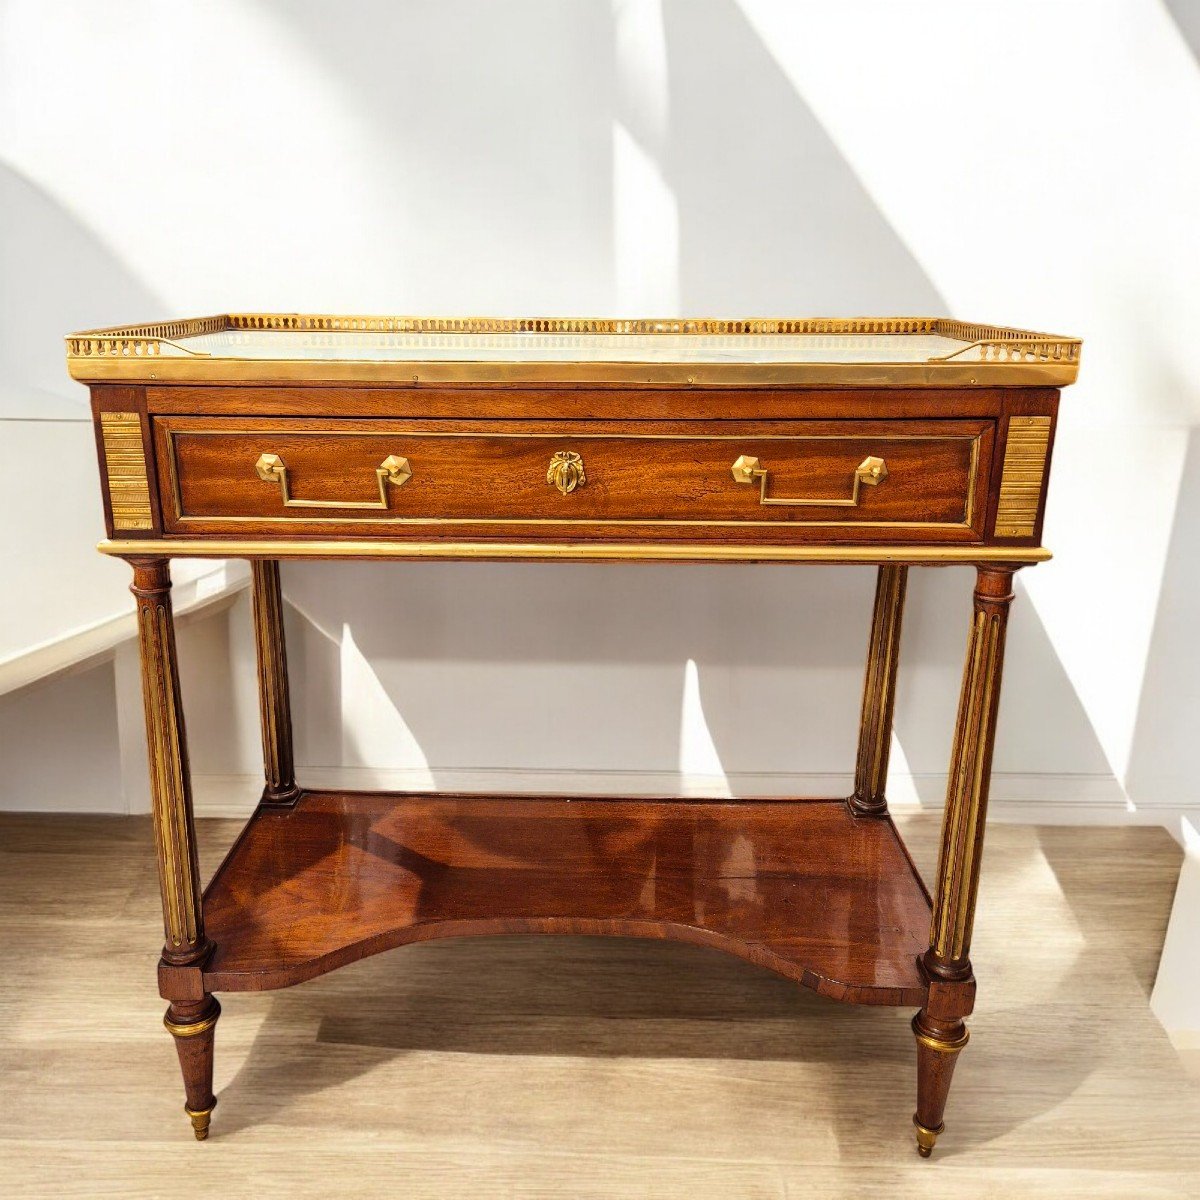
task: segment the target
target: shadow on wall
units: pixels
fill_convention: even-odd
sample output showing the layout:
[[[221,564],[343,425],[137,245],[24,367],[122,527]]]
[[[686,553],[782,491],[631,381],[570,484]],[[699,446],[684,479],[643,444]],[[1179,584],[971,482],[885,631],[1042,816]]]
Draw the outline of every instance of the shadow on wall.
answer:
[[[870,611],[872,572],[845,568],[798,569],[781,566],[630,566],[421,564],[286,564],[284,588],[300,611],[289,627],[299,757],[304,764],[403,769],[461,769],[628,772],[661,775],[668,791],[673,773],[729,775],[735,792],[750,776],[847,775],[853,766],[855,729]],[[943,786],[969,619],[970,571],[955,569],[912,572],[901,669],[896,730],[923,802],[938,803]],[[1073,746],[1075,771],[1104,776],[1106,763],[1036,612],[1022,595],[1014,607],[996,771],[1060,774],[1062,742]],[[711,742],[711,758],[683,748],[688,660],[698,664],[700,736]]]
[[[551,3],[411,9],[404,15],[405,71],[396,70],[396,45],[378,30],[397,27],[394,7],[378,1],[338,11],[313,2],[266,6],[361,100],[364,121],[380,127],[380,152],[414,165],[408,200],[449,204],[468,240],[478,240],[482,275],[499,278],[503,264],[525,281],[505,288],[505,306],[548,277],[540,266],[562,238],[563,261],[576,262],[571,236],[587,229],[586,244],[611,246],[611,133],[620,121],[653,160],[674,196],[679,222],[679,290],[682,312],[945,312],[946,304],[732,0],[664,4],[668,109],[665,128],[650,130],[620,82],[611,6],[591,4],[587,23]],[[695,660],[712,753],[726,772],[848,772],[873,584],[870,572],[749,567],[739,569],[481,565],[294,565],[287,571],[287,593],[329,636],[305,641],[305,670],[320,686],[294,694],[300,754],[307,763],[385,766],[483,766],[672,771],[679,769],[685,663]],[[1106,774],[1104,756],[1031,604],[1022,604],[1013,623],[1011,680],[996,768]],[[898,733],[914,773],[944,773],[968,622],[969,580],[964,572],[930,572],[914,587]],[[595,95],[595,66],[581,85],[544,47],[560,46],[568,66],[586,33],[590,59],[612,64],[605,95]],[[381,231],[381,254],[413,272],[431,268],[428,247],[407,261],[400,231]],[[367,664],[350,697],[344,671],[348,646]],[[535,306],[549,311],[578,292],[566,278]],[[529,173],[545,181],[544,203],[528,209]],[[579,194],[590,197],[579,216],[563,219]]]
[[[65,370],[63,336],[71,330],[162,313],[163,305],[102,242],[100,238],[53,197],[6,164],[0,162],[0,423],[4,438],[0,451],[0,511],[9,517],[0,536],[0,555],[17,570],[0,603],[0,657],[17,655],[129,609],[128,569],[95,553],[95,542],[104,535],[98,469],[86,388],[71,381]],[[47,804],[63,802],[48,794]],[[111,692],[104,703],[112,710]]]
[[[680,295],[683,312],[785,312],[839,315],[947,313],[945,300],[876,205],[825,130],[733,0],[708,0],[699,4],[670,0],[664,5],[671,117],[660,166],[677,200],[680,222]],[[895,727],[912,772],[931,777],[935,792],[920,799],[937,802],[947,764],[968,622],[970,582],[960,571],[913,571]],[[1111,770],[1036,611],[1024,600],[1014,607],[1007,672],[1009,684],[996,759],[996,771],[1109,774]],[[740,693],[700,661],[704,712],[723,763],[733,770],[760,751],[746,737],[773,710]],[[831,759],[823,738],[785,710],[783,720],[791,726],[791,764]],[[858,674],[849,672],[834,678],[827,698],[834,713],[857,712]],[[874,581],[866,571],[853,575],[846,612],[868,612]],[[844,661],[857,663],[865,651],[866,616],[842,635]],[[807,619],[802,603],[779,613],[779,632]],[[813,662],[791,643],[772,662],[800,665]],[[828,681],[804,670],[809,693],[821,695]],[[738,89],[713,87],[715,79],[738,80]],[[731,609],[727,628],[736,628],[740,613]],[[1071,747],[1065,767],[1062,747]]]
[[[63,335],[74,330],[166,315],[163,299],[145,287],[93,232],[43,190],[5,164],[0,164],[0,343],[0,417],[88,419],[87,389],[73,383],[65,373]]]
[[[1185,41],[1200,63],[1200,6],[1193,0],[1165,0],[1165,4]]]
[[[1187,806],[1196,804],[1194,749],[1200,705],[1200,643],[1197,639],[1196,597],[1200,590],[1200,454],[1200,430],[1191,429],[1189,437],[1154,627],[1150,642],[1130,757],[1126,788],[1135,803],[1169,803]]]
[[[941,314],[947,304],[863,187],[855,173],[733,0],[668,0],[663,6],[669,88],[668,128],[659,166],[675,197],[679,215],[679,292],[684,313],[694,314],[861,316],[883,313]],[[638,115],[624,115],[633,135],[638,137]]]
[[[308,762],[337,762],[320,754],[340,753],[323,731],[339,728],[349,706],[359,705],[342,754],[347,765],[411,766],[401,758],[379,761],[380,754],[400,755],[410,738],[431,767],[575,768],[673,773],[679,766],[685,663],[699,663],[705,696],[727,737],[720,746],[725,769],[764,772],[794,771],[799,746],[813,754],[806,769],[843,771],[854,755],[852,735],[869,603],[862,602],[859,574],[840,568],[799,572],[786,567],[545,565],[419,563],[366,566],[363,578],[343,565],[287,564],[285,582],[289,597],[328,638],[304,638],[302,669],[315,688],[297,703],[298,741]],[[350,697],[327,685],[348,638],[374,675]],[[378,685],[374,712],[367,691]]]
[[[995,776],[1082,776],[1088,779],[1087,795],[1098,798],[1097,780],[1102,784],[1105,801],[1122,802],[1122,793],[1088,717],[1045,627],[1018,574],[1010,616],[994,765]],[[923,804],[942,802],[969,626],[974,571],[932,568],[910,570],[895,720],[896,734],[913,775],[917,793]],[[1021,785],[1007,798],[1054,801],[1073,798],[1041,790],[1054,785],[1046,779],[1032,796]],[[1032,569],[1054,569],[1052,564]],[[998,782],[992,792],[1002,793]]]
[[[1200,644],[1195,617],[1195,598],[1200,587],[1200,563],[1195,550],[1200,543],[1200,429],[1190,429],[1169,544],[1132,742],[1125,789],[1134,803],[1196,805],[1195,770],[1192,749],[1200,703]],[[1195,58],[1200,64],[1200,6],[1192,0],[1166,0],[1166,6]]]

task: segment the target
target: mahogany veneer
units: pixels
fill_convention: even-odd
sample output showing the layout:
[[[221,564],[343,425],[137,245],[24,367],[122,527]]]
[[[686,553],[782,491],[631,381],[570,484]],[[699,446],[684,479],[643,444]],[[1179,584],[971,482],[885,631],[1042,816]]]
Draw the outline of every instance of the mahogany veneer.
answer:
[[[738,955],[842,1002],[914,1006],[918,1085],[914,1123],[920,1153],[932,1153],[976,991],[970,952],[1008,613],[1015,571],[1049,556],[1040,543],[1059,394],[1079,369],[1077,340],[932,318],[825,320],[476,320],[228,314],[71,335],[67,363],[92,389],[109,553],[126,557],[134,572],[165,937],[158,973],[196,1138],[207,1138],[213,1106],[214,993],[284,987],[409,941],[464,935],[546,932],[675,938]],[[853,792],[843,800],[704,801],[306,792],[294,769],[279,560],[304,558],[842,562],[878,567]],[[251,561],[265,784],[258,810],[208,887],[201,892],[170,596],[169,559],[176,556],[241,557]],[[932,901],[887,816],[886,781],[908,567],[957,563],[974,568],[966,665],[953,743],[941,852]]]
[[[536,932],[668,938],[713,947],[756,962],[835,999],[867,1004],[921,1005],[928,990],[916,960],[927,944],[931,902],[890,820],[874,821],[853,818],[843,799],[722,802],[588,798],[305,792],[293,809],[259,811],[205,891],[206,929],[216,946],[203,972],[207,991],[249,991],[287,986],[402,943],[450,936]]]
[[[270,537],[292,537],[336,526],[342,536],[461,537],[491,538],[512,531],[531,538],[595,532],[608,537],[643,535],[722,541],[747,536],[767,541],[824,540],[884,541],[979,540],[986,514],[994,429],[991,421],[723,422],[718,431],[697,432],[694,422],[501,422],[355,421],[159,417],[154,424],[165,533],[230,535],[247,528]],[[771,494],[835,501],[801,506],[761,505],[757,487],[735,486],[730,465],[743,453],[768,464]],[[413,476],[391,494],[387,511],[349,512],[335,507],[339,501],[373,502],[377,497],[376,468],[390,454],[405,456]],[[586,466],[586,482],[566,499],[546,483],[546,463],[559,450],[578,453]],[[264,486],[253,467],[265,447],[286,462],[293,497],[304,499],[306,507],[284,507],[278,487]],[[843,507],[857,467],[868,454],[883,457],[888,472],[884,485],[861,488],[857,505]]]

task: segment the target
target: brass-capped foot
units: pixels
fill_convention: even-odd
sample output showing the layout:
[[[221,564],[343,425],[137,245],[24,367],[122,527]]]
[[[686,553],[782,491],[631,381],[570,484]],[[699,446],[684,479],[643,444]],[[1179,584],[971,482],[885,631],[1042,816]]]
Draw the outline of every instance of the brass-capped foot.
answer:
[[[920,1156],[924,1158],[930,1157],[939,1134],[944,1130],[944,1123],[939,1125],[936,1129],[931,1129],[923,1125],[914,1114],[913,1123],[916,1131],[917,1149]]]
[[[202,1141],[208,1138],[212,1112],[216,1104],[215,1099],[213,1105],[206,1109],[200,1110],[193,1110],[185,1106],[184,1110],[191,1122],[196,1140]]]

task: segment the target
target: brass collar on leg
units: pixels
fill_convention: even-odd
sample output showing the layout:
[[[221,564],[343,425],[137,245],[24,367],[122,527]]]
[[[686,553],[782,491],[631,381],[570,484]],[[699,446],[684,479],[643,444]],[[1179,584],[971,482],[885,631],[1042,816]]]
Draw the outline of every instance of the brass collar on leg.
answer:
[[[220,1015],[220,1011],[218,1007],[215,1011],[195,1022],[187,1023],[178,1023],[171,1020],[168,1012],[163,1019],[164,1027],[175,1037],[191,1037],[200,1035],[210,1030],[215,1026]]]
[[[193,1110],[185,1105],[184,1110],[192,1125],[196,1140],[202,1141],[207,1139],[211,1121],[211,1115],[217,1102],[214,1098],[212,1105],[205,1109],[199,1110]]]
[[[944,1123],[939,1125],[936,1129],[931,1129],[923,1125],[914,1114],[913,1121],[916,1133],[917,1145],[919,1155],[924,1158],[930,1157],[939,1134],[944,1130]]]
[[[964,1026],[960,1037],[954,1038],[941,1038],[926,1031],[919,1023],[919,1013],[912,1019],[912,1027],[915,1038],[922,1045],[935,1052],[956,1054],[968,1044],[970,1034],[968,1029]]]

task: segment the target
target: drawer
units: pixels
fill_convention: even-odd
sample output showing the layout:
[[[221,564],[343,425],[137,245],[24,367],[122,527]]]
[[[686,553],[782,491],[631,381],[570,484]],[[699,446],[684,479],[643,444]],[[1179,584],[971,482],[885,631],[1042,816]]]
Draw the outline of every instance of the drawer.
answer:
[[[328,527],[345,536],[357,525],[371,536],[551,538],[593,533],[597,536],[724,537],[774,540],[834,536],[896,540],[978,540],[986,505],[993,430],[991,421],[694,422],[554,423],[202,418],[156,417],[155,435],[165,526],[175,532],[230,532],[228,524],[257,525],[268,535],[285,527],[315,535]]]

